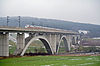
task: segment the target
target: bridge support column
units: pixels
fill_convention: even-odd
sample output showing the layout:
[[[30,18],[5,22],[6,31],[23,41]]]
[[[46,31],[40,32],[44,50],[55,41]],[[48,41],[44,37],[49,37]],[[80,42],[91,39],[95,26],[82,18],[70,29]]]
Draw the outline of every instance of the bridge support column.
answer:
[[[45,35],[45,36],[49,42],[52,49],[52,54],[57,54],[58,46],[59,46],[60,36],[59,34],[49,34]]]
[[[9,37],[8,39],[9,35],[10,34],[3,32],[1,33],[0,34],[0,56],[9,56]]]
[[[78,40],[79,36],[73,36],[73,44],[76,45],[78,44]]]
[[[24,33],[17,33],[17,48],[14,54],[15,55],[17,55],[21,53],[24,48],[25,44],[25,37]]]
[[[71,51],[72,39],[71,40],[72,37],[71,36],[67,36],[67,41],[68,45],[67,46],[67,50],[68,52]]]
[[[57,35],[56,40],[56,54],[58,54],[59,43],[60,39],[60,35]]]
[[[57,39],[57,35],[56,34],[52,35],[54,34],[50,34],[50,42],[53,52],[53,54],[56,54],[56,47]]]
[[[76,45],[77,43],[77,36],[73,37],[76,38],[74,40]]]

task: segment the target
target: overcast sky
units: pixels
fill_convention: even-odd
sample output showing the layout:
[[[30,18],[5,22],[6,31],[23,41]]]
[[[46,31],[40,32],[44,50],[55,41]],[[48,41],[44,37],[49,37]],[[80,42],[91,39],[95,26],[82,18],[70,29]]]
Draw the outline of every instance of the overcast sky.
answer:
[[[0,0],[0,16],[8,16],[6,15],[11,16],[30,16],[37,17],[41,18],[60,19],[68,21],[80,22],[84,23],[99,24],[100,26],[100,0]]]

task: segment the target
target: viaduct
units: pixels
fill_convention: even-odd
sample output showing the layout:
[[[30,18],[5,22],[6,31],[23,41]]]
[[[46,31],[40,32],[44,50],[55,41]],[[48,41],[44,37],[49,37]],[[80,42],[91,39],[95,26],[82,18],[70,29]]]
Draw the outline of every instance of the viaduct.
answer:
[[[16,55],[20,54],[20,56],[23,56],[26,50],[29,46],[31,43],[32,42],[37,39],[41,40],[43,43],[46,49],[49,54],[58,54],[58,49],[59,51],[60,44],[63,39],[64,43],[64,44],[66,48],[66,51],[70,52],[69,51],[71,50],[71,46],[73,45],[77,45],[78,43],[79,38],[80,40],[80,35],[76,32],[66,30],[58,29],[50,28],[40,27],[26,28],[10,27],[0,27],[0,56],[9,56],[9,33],[17,33],[17,39],[16,37],[17,42],[16,47],[17,45],[16,51],[15,49],[14,55]],[[29,35],[26,39],[25,37],[25,33],[28,33]]]

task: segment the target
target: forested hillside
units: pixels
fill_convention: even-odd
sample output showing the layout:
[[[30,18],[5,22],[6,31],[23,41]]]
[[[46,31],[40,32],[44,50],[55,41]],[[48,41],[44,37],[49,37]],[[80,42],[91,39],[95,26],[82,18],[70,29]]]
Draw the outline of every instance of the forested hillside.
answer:
[[[63,29],[76,31],[81,30],[85,30],[90,32],[89,35],[91,37],[100,37],[100,25],[86,24],[81,23],[77,23],[69,21],[58,20],[54,19],[46,19],[42,18],[28,17],[21,17],[20,21],[21,23],[21,27],[23,27],[29,24],[31,25],[31,24],[39,26],[42,26],[56,28]],[[18,17],[10,17],[9,20],[8,26],[14,26],[18,27]],[[6,26],[7,24],[7,18],[5,17],[0,17],[0,26]]]

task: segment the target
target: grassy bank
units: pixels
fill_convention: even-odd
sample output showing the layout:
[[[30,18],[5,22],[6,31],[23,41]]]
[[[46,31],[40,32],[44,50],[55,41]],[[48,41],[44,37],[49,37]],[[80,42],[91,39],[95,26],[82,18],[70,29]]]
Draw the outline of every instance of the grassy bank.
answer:
[[[0,60],[0,66],[100,66],[100,56],[80,56],[82,57],[78,56],[79,57],[72,56],[74,57],[68,56],[34,56],[32,57],[25,57],[15,58],[11,58]]]

